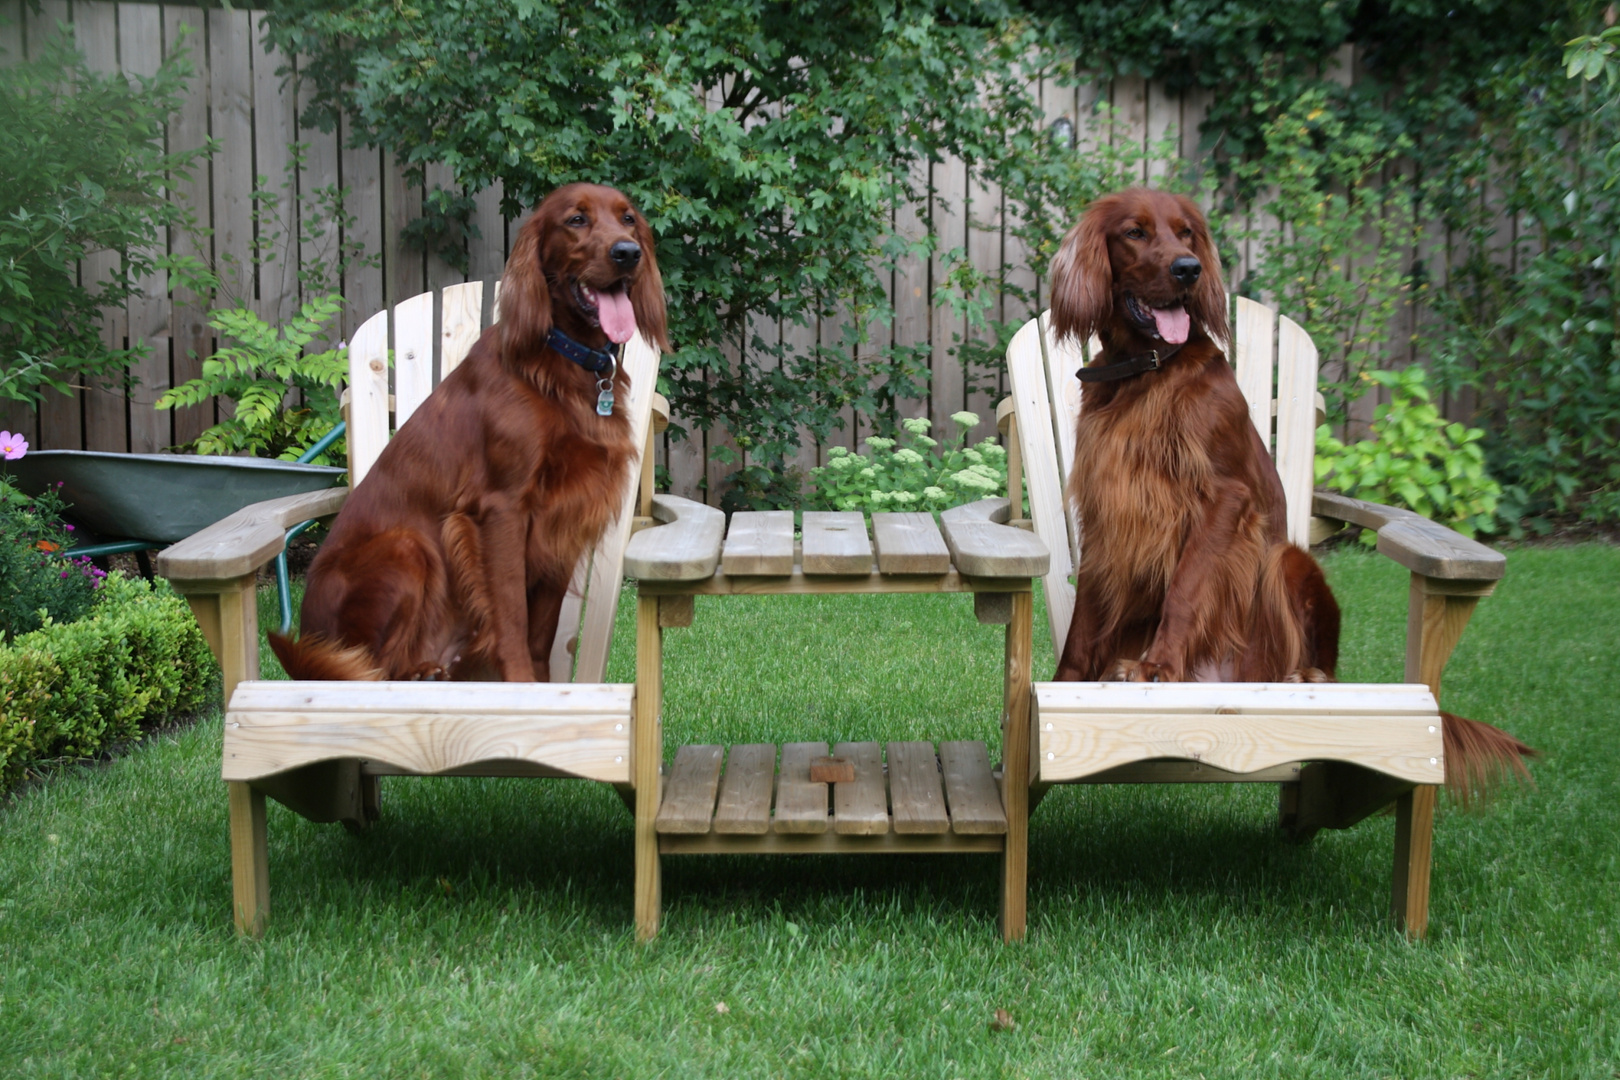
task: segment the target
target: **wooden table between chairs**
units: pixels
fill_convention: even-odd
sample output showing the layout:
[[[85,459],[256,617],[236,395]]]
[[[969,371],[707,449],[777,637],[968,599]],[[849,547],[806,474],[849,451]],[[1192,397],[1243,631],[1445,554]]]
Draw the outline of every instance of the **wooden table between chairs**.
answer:
[[[660,855],[705,854],[1001,853],[1000,929],[1006,941],[1024,937],[1028,802],[1031,769],[1032,579],[1046,572],[1050,553],[1034,534],[1006,524],[1007,500],[988,500],[944,512],[938,525],[929,513],[878,513],[868,520],[859,512],[805,512],[800,542],[795,542],[792,511],[734,513],[728,530],[722,512],[688,500],[660,495],[653,500],[654,525],[633,536],[625,555],[625,573],[638,579],[636,685],[631,738],[631,779],[635,795],[636,925],[639,938],[652,938],[660,928]],[[928,741],[890,742],[885,749],[875,742],[790,742],[778,749],[772,744],[679,747],[666,779],[662,766],[662,631],[691,625],[696,596],[972,592],[979,622],[1006,625],[1001,770],[994,772],[982,741]],[[854,778],[834,783],[811,780],[812,761],[829,755],[851,765]]]

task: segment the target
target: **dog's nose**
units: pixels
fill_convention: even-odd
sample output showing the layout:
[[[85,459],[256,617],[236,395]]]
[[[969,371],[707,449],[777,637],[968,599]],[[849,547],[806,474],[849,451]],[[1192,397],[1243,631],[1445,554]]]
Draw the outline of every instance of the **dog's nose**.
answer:
[[[617,241],[611,247],[609,253],[611,260],[617,265],[626,269],[634,268],[639,262],[642,252],[638,244],[632,241]]]
[[[1173,260],[1169,269],[1171,276],[1181,284],[1190,286],[1197,281],[1201,274],[1201,263],[1196,257],[1188,256],[1182,256]]]

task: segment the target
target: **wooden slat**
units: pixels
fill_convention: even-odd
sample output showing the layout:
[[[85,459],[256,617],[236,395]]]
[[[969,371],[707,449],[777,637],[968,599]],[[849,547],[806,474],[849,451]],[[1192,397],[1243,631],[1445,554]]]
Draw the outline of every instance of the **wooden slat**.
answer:
[[[665,787],[663,802],[654,825],[659,833],[702,834],[709,832],[714,811],[723,758],[723,747],[716,745],[690,745],[679,748]]]
[[[1049,618],[1049,630],[1055,648],[1061,649],[1072,614],[1075,594],[1070,579],[1074,569],[1059,462],[1060,448],[1055,436],[1045,358],[1049,346],[1042,326],[1050,320],[1047,315],[1025,324],[1015,335],[1007,351],[1009,386],[1018,419],[1017,429],[1024,472],[1024,483],[1036,536],[1047,545],[1051,562],[1042,580]]]
[[[780,833],[802,834],[826,832],[828,827],[828,784],[809,781],[809,765],[812,758],[827,755],[827,744],[823,742],[799,742],[783,744],[780,770],[777,780],[773,831]]]
[[[947,832],[950,828],[937,759],[931,742],[890,742],[887,747],[890,789],[894,832],[902,834],[935,834]]]
[[[811,595],[889,593],[1030,592],[1030,581],[1026,578],[986,578],[961,575],[954,570],[942,575],[887,575],[874,571],[861,575],[806,575],[796,569],[794,574],[784,577],[716,574],[708,578],[683,581],[662,581],[641,579],[639,589],[649,595]],[[652,530],[644,530],[638,537]]]
[[[1007,821],[1000,794],[992,773],[985,744],[981,741],[946,741],[940,743],[940,758],[952,831],[959,834],[1004,834],[1007,830]]]
[[[356,331],[349,348],[349,395],[347,440],[351,486],[358,486],[382,452],[389,436],[389,399],[387,365],[388,317],[386,311],[379,311]]]
[[[767,833],[770,828],[771,799],[775,774],[776,748],[773,743],[735,745],[731,747],[712,826],[716,833],[757,835]]]
[[[1272,376],[1274,355],[1275,313],[1271,308],[1241,295],[1235,299],[1234,344],[1236,378],[1247,403],[1252,421],[1269,453],[1272,446]]]
[[[873,835],[852,835],[830,831],[818,834],[769,833],[757,835],[720,834],[692,835],[667,834],[659,837],[659,852],[670,855],[855,855],[942,854],[994,854],[1003,852],[1005,837],[990,835],[962,835],[949,832],[930,834],[898,834],[891,832]]]
[[[1199,684],[1035,683],[1040,780],[1051,782],[1073,780],[1134,763],[1167,758],[1193,760],[1232,772],[1247,773],[1300,761],[1319,760],[1341,761],[1415,783],[1440,783],[1444,772],[1439,717],[1431,695],[1412,686],[1395,687],[1330,684],[1333,693],[1318,685],[1304,691],[1292,684],[1205,684],[1204,712],[1188,704]],[[1110,694],[1101,687],[1132,686],[1139,696]],[[1154,692],[1162,686],[1176,689],[1161,703]],[[1261,700],[1268,693],[1277,695],[1274,701]]]
[[[656,387],[659,351],[638,333],[624,347],[620,363],[630,382],[625,408],[630,421],[630,435],[639,455],[627,463],[628,478],[622,491],[618,515],[605,531],[593,551],[589,579],[585,595],[588,605],[580,632],[574,675],[579,682],[601,681],[606,670],[621,587],[626,571],[625,556],[638,496],[636,478],[640,472],[639,453],[644,451]],[[568,667],[554,659],[554,681]],[[572,628],[566,603],[562,626]]]
[[[872,517],[874,542],[879,571],[886,574],[937,574],[947,572],[951,566],[951,553],[931,513],[874,513]]]
[[[337,514],[351,489],[333,488],[256,503],[162,551],[154,561],[158,573],[170,579],[180,591],[186,591],[186,583],[230,580],[254,573],[283,549],[286,530],[306,520]]]
[[[794,565],[793,512],[789,510],[737,512],[733,514],[725,539],[721,565],[727,575],[787,575],[792,573]]]
[[[203,363],[212,350],[212,329],[205,324],[205,309],[209,298],[192,293],[175,291],[170,325],[173,341],[171,368],[174,386],[201,376]],[[208,78],[202,73],[186,82],[179,109],[170,119],[167,131],[171,151],[200,147],[209,136]],[[161,9],[164,25],[165,59],[185,49],[199,69],[203,66],[206,12],[166,5]],[[188,444],[214,421],[214,402],[207,400],[196,405],[172,409],[172,443]],[[205,162],[197,162],[190,171],[189,180],[170,175],[172,197],[182,204],[198,209],[209,205],[210,169]],[[210,241],[177,226],[169,230],[170,253],[179,256],[210,257]]]
[[[111,373],[113,377],[107,386],[87,378],[83,391],[84,448],[93,451],[125,452],[129,450],[125,392],[120,373]],[[74,36],[90,71],[107,76],[118,71],[117,10],[113,4],[78,4],[75,13]],[[93,291],[118,275],[122,261],[117,251],[104,249],[90,252],[80,263],[80,275],[84,284]],[[126,308],[109,306],[98,313],[102,343],[112,349],[123,349],[128,326]]]
[[[136,453],[159,452],[171,444],[169,413],[155,409],[156,398],[171,387],[171,307],[167,272],[159,270],[139,280],[140,293],[128,301],[128,335],[132,347],[144,342],[150,351],[131,368],[132,379],[128,391],[129,450]],[[156,5],[129,3],[118,5],[120,69],[128,76],[152,76],[162,61],[162,9]],[[146,253],[156,257],[167,253],[162,236]]]
[[[890,825],[885,781],[879,744],[875,742],[845,743],[835,745],[834,755],[847,759],[854,765],[855,779],[851,782],[840,783],[833,786],[834,832],[847,835],[880,835],[888,832]]]
[[[528,761],[588,779],[621,783],[630,781],[630,717],[633,685],[542,687],[534,685],[460,683],[452,687],[418,683],[241,683],[226,708],[223,777],[228,781],[258,779],[339,757],[382,762],[417,773],[433,774],[490,761]]]
[[[1029,578],[1046,574],[1050,567],[1049,549],[1040,536],[1000,523],[993,519],[1006,520],[1009,510],[1006,499],[987,499],[948,509],[941,514],[940,523],[955,566],[961,573],[981,577]]]
[[[1499,580],[1505,572],[1505,556],[1440,524],[1408,510],[1366,502],[1334,493],[1318,491],[1313,493],[1312,508],[1314,514],[1376,530],[1378,534],[1378,550],[1413,572],[1432,578],[1486,582]]]
[[[432,391],[433,335],[433,311],[435,295],[429,292],[408,298],[394,308],[394,345],[395,429],[401,428]]]
[[[460,364],[481,334],[483,283],[480,279],[460,284],[452,285],[444,289],[442,302],[440,380],[446,377]]]
[[[1308,546],[1312,488],[1314,483],[1315,432],[1314,400],[1318,364],[1317,350],[1307,333],[1286,316],[1279,318],[1278,345],[1278,407],[1276,464],[1286,497],[1288,510],[1288,539],[1297,545]]]
[[[624,555],[625,572],[645,581],[698,581],[712,576],[719,563],[726,518],[722,512],[694,501],[667,495],[658,495],[653,498],[653,517],[667,524],[641,531],[631,538]]]
[[[872,572],[873,554],[863,515],[859,512],[810,511],[804,513],[802,521],[802,567],[805,574],[864,574]]]

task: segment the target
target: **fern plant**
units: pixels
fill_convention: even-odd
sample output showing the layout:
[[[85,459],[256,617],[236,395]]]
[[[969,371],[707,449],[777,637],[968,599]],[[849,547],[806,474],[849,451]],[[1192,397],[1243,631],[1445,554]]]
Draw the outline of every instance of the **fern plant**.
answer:
[[[213,310],[208,323],[234,344],[220,349],[203,363],[203,376],[166,391],[155,404],[160,410],[195,405],[217,396],[234,402],[233,415],[204,431],[191,446],[199,453],[209,455],[239,455],[296,460],[341,421],[339,388],[347,373],[347,346],[341,342],[336,348],[305,353],[342,309],[342,298],[334,294],[310,300],[280,328],[272,326],[247,307]],[[346,459],[343,440],[338,440],[312,461],[317,464],[342,464]]]

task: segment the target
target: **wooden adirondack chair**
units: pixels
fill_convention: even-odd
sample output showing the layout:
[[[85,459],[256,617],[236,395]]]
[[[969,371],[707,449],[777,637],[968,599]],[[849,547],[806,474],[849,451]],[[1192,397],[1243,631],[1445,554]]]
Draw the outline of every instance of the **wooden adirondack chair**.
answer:
[[[1433,808],[1445,765],[1437,703],[1443,669],[1480,597],[1489,595],[1505,570],[1504,556],[1414,513],[1312,490],[1316,416],[1317,349],[1300,326],[1260,304],[1237,297],[1234,324],[1235,371],[1257,429],[1273,455],[1287,495],[1289,539],[1303,546],[1345,523],[1377,530],[1378,550],[1411,571],[1405,685],[1035,683],[1032,694],[1032,807],[1052,783],[1281,782],[1280,821],[1284,829],[1303,839],[1321,828],[1345,828],[1395,802],[1396,834],[1392,913],[1413,938],[1426,930]],[[1063,648],[1074,603],[1072,576],[1082,554],[1078,523],[1065,495],[1073,454],[1081,386],[1073,374],[1085,362],[1075,343],[1055,340],[1047,313],[1023,326],[1007,350],[1011,395],[997,411],[1010,448],[1012,506],[1019,507],[1027,484],[1032,527],[1053,554],[1044,589],[1055,650]]]
[[[287,530],[301,522],[336,515],[351,489],[344,487],[256,504],[167,549],[157,559],[158,570],[187,598],[222,668],[226,709],[223,774],[229,788],[235,922],[240,931],[256,936],[263,931],[269,908],[265,796],[271,796],[309,819],[362,829],[378,815],[378,778],[385,775],[570,776],[610,782],[630,793],[633,685],[602,684],[623,575],[623,551],[637,521],[651,520],[651,436],[667,422],[667,406],[654,391],[659,354],[640,336],[625,345],[622,362],[632,381],[627,405],[642,453],[640,486],[631,485],[615,524],[578,568],[560,619],[551,665],[553,684],[375,682],[361,683],[258,681],[257,570],[281,552]],[[433,389],[436,356],[440,379],[463,360],[482,331],[483,283],[473,282],[406,299],[393,310],[394,388],[389,392],[389,313],[380,311],[358,329],[351,344],[347,410],[350,482],[357,484],[375,463],[393,429],[405,422]]]

